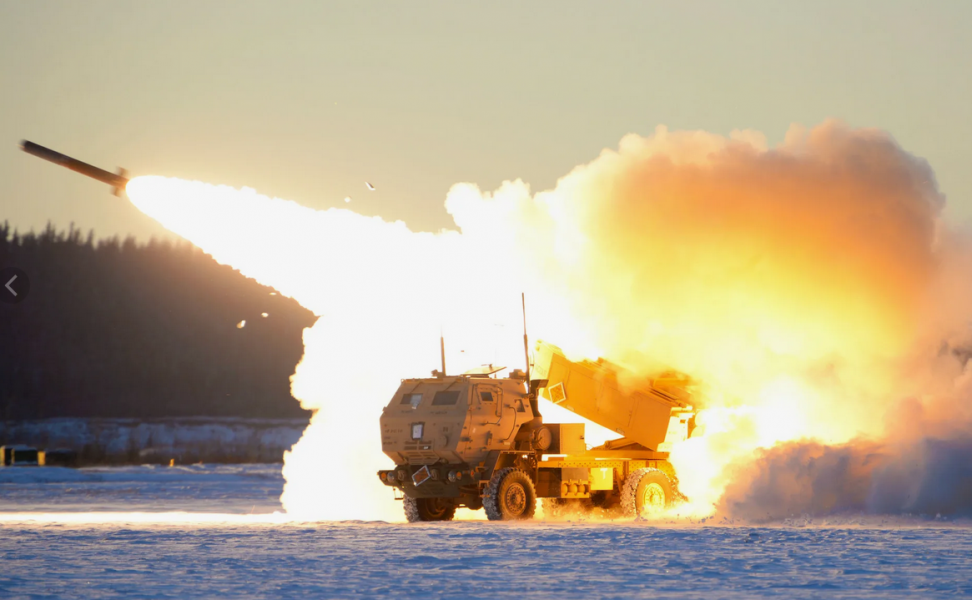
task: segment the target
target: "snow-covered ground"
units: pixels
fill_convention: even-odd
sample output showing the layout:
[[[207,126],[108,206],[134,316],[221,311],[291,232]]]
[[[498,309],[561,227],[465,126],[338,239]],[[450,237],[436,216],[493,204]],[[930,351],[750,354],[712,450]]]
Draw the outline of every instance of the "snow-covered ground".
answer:
[[[800,520],[767,528],[685,523],[521,523],[458,522],[439,524],[295,523],[269,513],[281,510],[277,497],[283,487],[278,465],[143,467],[85,470],[12,468],[0,470],[0,598],[181,598],[214,597],[321,598],[367,596],[396,597],[502,597],[857,598],[972,597],[972,527],[967,523],[917,519],[842,518],[808,525]]]

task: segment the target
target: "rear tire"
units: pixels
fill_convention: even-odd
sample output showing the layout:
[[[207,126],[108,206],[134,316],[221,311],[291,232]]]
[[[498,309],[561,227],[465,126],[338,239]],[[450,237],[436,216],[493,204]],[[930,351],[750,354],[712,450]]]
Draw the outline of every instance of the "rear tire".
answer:
[[[527,473],[519,469],[511,467],[498,470],[489,481],[483,496],[483,505],[488,519],[493,521],[500,520],[524,520],[533,518],[536,510],[536,501],[537,497],[534,485]]]
[[[453,520],[456,510],[456,504],[452,499],[446,498],[413,498],[406,496],[403,501],[403,507],[408,522],[439,521],[449,521]]]
[[[623,512],[626,516],[639,518],[659,514],[674,504],[677,496],[674,484],[667,474],[659,469],[651,468],[643,468],[630,473],[626,479],[621,494],[621,504]]]

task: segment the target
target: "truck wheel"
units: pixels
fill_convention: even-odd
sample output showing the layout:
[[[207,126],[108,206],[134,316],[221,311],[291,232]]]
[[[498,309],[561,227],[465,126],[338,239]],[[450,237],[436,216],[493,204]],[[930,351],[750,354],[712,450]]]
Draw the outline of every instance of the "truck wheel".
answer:
[[[502,469],[493,474],[484,492],[483,499],[484,509],[489,520],[517,520],[530,519],[534,516],[536,508],[536,493],[533,483],[527,473],[514,467]]]
[[[621,494],[621,503],[623,512],[626,516],[638,517],[660,513],[674,503],[676,496],[673,483],[666,473],[658,469],[652,468],[642,468],[630,473],[626,479]]]
[[[413,498],[406,496],[403,501],[404,511],[408,522],[437,521],[449,521],[453,519],[456,511],[456,505],[451,499],[445,498]]]

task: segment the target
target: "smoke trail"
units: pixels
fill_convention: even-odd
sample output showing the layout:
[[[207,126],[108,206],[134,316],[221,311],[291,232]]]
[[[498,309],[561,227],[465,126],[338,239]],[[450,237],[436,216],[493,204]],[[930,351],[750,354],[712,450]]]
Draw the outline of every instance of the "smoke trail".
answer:
[[[493,263],[498,253],[484,254],[455,232],[413,233],[403,223],[389,223],[345,210],[313,211],[291,202],[262,196],[252,191],[156,177],[141,177],[129,183],[128,192],[136,206],[225,263],[295,299],[319,315],[318,322],[304,333],[305,354],[292,380],[293,394],[315,415],[299,443],[285,457],[284,475],[288,481],[281,501],[289,513],[303,518],[403,520],[401,509],[375,474],[389,462],[381,453],[378,417],[402,378],[427,375],[439,362],[438,334],[443,328],[449,333],[451,370],[456,371],[486,362],[502,362],[518,367],[523,359],[518,334],[496,339],[496,323],[518,323],[518,297],[482,274],[493,268],[506,268],[504,263]],[[505,278],[512,289],[520,289],[515,282]]]
[[[443,327],[450,341],[449,363],[459,368],[492,361],[519,367],[517,296],[528,292],[534,336],[559,344],[572,358],[605,356],[646,374],[667,364],[708,381],[710,392],[700,419],[705,433],[675,448],[672,459],[695,511],[709,514],[728,488],[722,510],[759,512],[774,488],[763,475],[833,460],[872,477],[879,465],[893,470],[893,458],[867,462],[874,448],[896,447],[899,433],[889,422],[903,398],[944,414],[969,396],[951,393],[962,366],[953,354],[938,352],[944,342],[959,348],[972,313],[963,301],[972,289],[961,275],[972,255],[962,238],[942,225],[939,215],[944,202],[928,164],[902,150],[886,133],[827,122],[810,130],[793,127],[782,144],[771,149],[757,132],[736,132],[727,138],[703,132],[670,132],[661,127],[647,139],[634,135],[562,178],[554,189],[533,194],[523,182],[508,182],[490,195],[467,183],[453,187],[445,202],[459,232],[422,233],[345,210],[313,211],[253,192],[160,178],[135,178],[127,190],[137,206],[222,261],[293,297],[322,317],[305,335],[305,355],[293,379],[293,394],[316,413],[304,437],[286,457],[284,503],[289,512],[326,518],[401,518],[400,511],[373,473],[389,463],[379,452],[378,415],[401,378],[421,375],[438,365],[436,337]],[[832,475],[806,475],[790,487],[820,489],[841,477],[838,469],[823,469]],[[824,505],[828,510],[867,505],[870,487]],[[949,440],[965,440],[965,428]],[[881,442],[856,442],[862,435]]]

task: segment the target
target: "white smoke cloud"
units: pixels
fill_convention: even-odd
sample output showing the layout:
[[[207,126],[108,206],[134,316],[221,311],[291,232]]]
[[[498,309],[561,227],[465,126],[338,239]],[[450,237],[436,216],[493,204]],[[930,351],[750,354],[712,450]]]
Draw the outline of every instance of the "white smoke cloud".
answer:
[[[445,202],[460,231],[425,233],[344,210],[315,211],[245,190],[160,178],[136,178],[128,193],[138,207],[223,262],[293,297],[321,317],[305,335],[305,355],[293,379],[293,394],[317,413],[302,440],[285,459],[284,507],[295,514],[330,519],[402,519],[400,509],[374,472],[391,464],[380,452],[378,417],[402,377],[423,376],[438,365],[438,333],[447,333],[450,372],[487,362],[521,366],[519,293],[527,292],[533,336],[559,344],[574,358],[604,356],[646,373],[664,363],[708,380],[712,393],[702,416],[707,434],[676,449],[672,459],[697,512],[708,513],[730,485],[720,507],[760,513],[767,497],[778,501],[763,474],[790,473],[794,488],[822,490],[843,476],[838,465],[864,463],[872,447],[886,448],[898,440],[886,419],[906,397],[926,408],[968,401],[965,394],[944,394],[962,369],[928,350],[961,340],[970,320],[967,245],[939,221],[943,200],[928,164],[902,150],[886,133],[827,122],[813,129],[793,128],[779,147],[769,148],[759,132],[738,132],[727,138],[703,132],[672,132],[660,127],[651,137],[626,136],[616,151],[607,150],[562,178],[554,189],[533,194],[524,182],[507,182],[491,194],[465,183],[452,188]],[[873,487],[819,506],[879,508],[865,498],[885,480],[875,478]],[[838,466],[806,471],[807,460]],[[820,440],[799,450],[792,443],[802,439]],[[881,442],[853,442],[863,434]],[[776,445],[778,455],[755,452]]]

